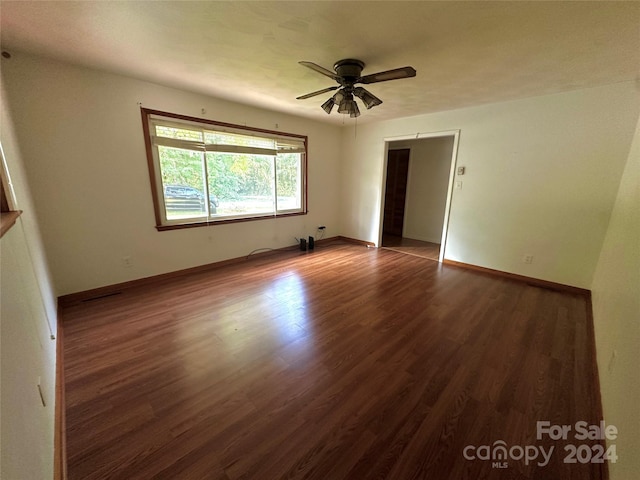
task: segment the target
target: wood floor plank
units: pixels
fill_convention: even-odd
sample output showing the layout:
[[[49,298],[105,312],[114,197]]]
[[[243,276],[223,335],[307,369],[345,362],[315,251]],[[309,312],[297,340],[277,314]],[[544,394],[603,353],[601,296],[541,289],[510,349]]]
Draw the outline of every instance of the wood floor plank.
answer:
[[[64,309],[68,472],[70,480],[114,479],[259,480],[298,479],[339,480],[481,479],[602,478],[598,465],[564,464],[563,442],[535,439],[536,420],[570,425],[579,420],[597,423],[598,394],[593,384],[588,297],[544,289],[388,250],[337,243],[318,247],[313,253],[281,252],[127,291]],[[499,440],[515,445],[555,446],[557,451],[546,467],[513,460],[506,469],[494,469],[490,461],[464,459],[464,446],[490,445]]]

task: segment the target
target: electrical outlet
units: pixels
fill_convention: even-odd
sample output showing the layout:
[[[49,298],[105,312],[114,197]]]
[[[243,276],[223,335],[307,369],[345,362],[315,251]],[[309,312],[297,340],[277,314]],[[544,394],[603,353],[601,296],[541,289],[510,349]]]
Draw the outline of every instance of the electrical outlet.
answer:
[[[522,259],[523,263],[527,264],[531,264],[533,261],[534,256],[530,254],[525,254]]]
[[[132,267],[133,265],[133,261],[131,257],[129,256],[124,256],[126,257],[122,257],[122,263],[123,267],[128,268]]]

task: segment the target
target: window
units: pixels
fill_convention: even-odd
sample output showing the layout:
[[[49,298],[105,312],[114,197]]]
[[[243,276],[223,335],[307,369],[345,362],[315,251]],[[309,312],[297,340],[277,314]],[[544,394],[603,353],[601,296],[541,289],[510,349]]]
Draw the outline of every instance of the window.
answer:
[[[142,108],[142,116],[156,217],[156,227],[161,230],[301,214],[306,214],[306,136],[276,132],[216,122]]]

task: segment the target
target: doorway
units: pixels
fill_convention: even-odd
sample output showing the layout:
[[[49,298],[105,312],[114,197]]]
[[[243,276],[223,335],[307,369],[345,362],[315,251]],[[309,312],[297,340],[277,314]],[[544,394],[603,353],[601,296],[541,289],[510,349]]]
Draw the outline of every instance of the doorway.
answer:
[[[388,142],[382,211],[380,245],[385,248],[437,261],[443,261],[446,234],[457,143],[457,132],[450,133]]]

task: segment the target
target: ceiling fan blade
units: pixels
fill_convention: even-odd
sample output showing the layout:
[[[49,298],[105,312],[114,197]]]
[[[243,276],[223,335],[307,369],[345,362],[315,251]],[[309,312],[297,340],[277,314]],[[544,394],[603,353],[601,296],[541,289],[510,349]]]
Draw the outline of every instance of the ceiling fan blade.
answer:
[[[299,100],[310,98],[327,92],[335,90],[339,88],[339,86],[332,86],[334,87],[330,87],[317,91],[304,95],[295,98]]]
[[[304,61],[298,62],[298,63],[317,72],[335,80],[340,82],[340,77],[333,72],[318,65],[312,62]]]
[[[368,84],[398,79],[408,78],[416,76],[416,70],[410,66],[399,68],[367,75],[358,79],[356,83]]]

